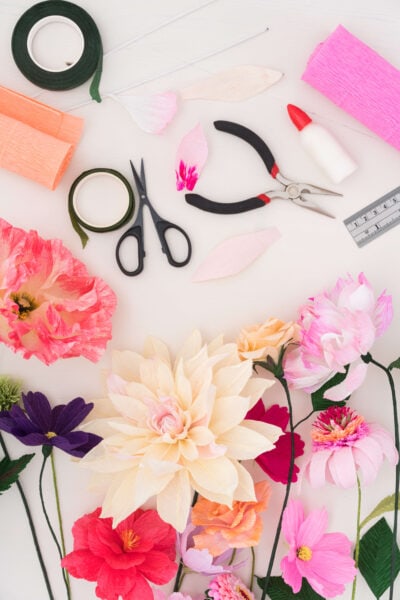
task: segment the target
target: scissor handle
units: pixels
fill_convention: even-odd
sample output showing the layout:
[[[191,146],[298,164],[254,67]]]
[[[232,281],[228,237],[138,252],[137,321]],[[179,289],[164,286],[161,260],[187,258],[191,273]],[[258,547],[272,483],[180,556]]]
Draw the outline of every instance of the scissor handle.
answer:
[[[198,194],[188,193],[185,197],[186,202],[190,205],[207,212],[211,212],[217,214],[237,214],[259,208],[269,203],[271,199],[266,194],[261,194],[260,196],[249,198],[245,200],[234,202],[218,202],[210,200]]]
[[[138,275],[142,272],[144,265],[144,260],[145,252],[144,248],[143,231],[142,225],[134,225],[124,232],[124,233],[120,238],[117,244],[116,249],[116,260],[121,272],[128,276],[134,276]],[[133,270],[129,270],[125,268],[121,260],[120,253],[120,249],[123,242],[128,238],[135,238],[137,242],[138,248],[138,264],[137,268]]]
[[[175,267],[182,267],[189,263],[191,257],[192,251],[192,247],[190,239],[186,232],[182,228],[175,224],[160,218],[155,221],[155,226],[161,243],[162,251],[166,254],[169,264]],[[172,229],[175,230],[182,234],[186,240],[188,248],[188,252],[186,257],[183,261],[179,261],[175,260],[172,254],[170,247],[166,238],[166,232]]]

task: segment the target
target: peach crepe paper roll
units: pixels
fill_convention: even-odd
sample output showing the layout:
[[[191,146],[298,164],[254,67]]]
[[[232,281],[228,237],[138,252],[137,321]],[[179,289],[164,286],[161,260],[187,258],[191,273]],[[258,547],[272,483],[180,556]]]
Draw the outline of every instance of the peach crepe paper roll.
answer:
[[[81,136],[83,125],[83,119],[65,113],[21,94],[0,86],[0,167],[1,167],[31,179],[53,190],[57,187],[72,157],[75,147]]]

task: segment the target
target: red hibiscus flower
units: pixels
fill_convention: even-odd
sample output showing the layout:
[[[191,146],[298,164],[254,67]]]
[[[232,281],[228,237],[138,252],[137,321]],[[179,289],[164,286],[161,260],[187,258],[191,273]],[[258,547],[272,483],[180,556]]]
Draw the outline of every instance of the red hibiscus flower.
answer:
[[[62,566],[67,569],[72,576],[97,582],[96,596],[104,600],[146,600],[153,600],[153,592],[147,580],[159,585],[167,584],[176,575],[175,551],[176,533],[173,527],[162,521],[155,510],[137,510],[113,529],[112,518],[100,518],[101,509],[97,508],[94,512],[85,515],[76,521],[73,527],[74,550],[62,559]]]
[[[275,448],[258,456],[255,460],[263,470],[266,473],[275,481],[287,484],[288,480],[291,451],[291,437],[290,432],[284,432],[275,443]],[[266,410],[261,398],[247,414],[245,418],[270,423],[278,426],[284,431],[288,425],[289,421],[289,413],[287,408],[274,404]],[[304,453],[304,443],[299,434],[295,433],[295,459]],[[292,482],[296,482],[299,469],[295,464],[292,477]]]

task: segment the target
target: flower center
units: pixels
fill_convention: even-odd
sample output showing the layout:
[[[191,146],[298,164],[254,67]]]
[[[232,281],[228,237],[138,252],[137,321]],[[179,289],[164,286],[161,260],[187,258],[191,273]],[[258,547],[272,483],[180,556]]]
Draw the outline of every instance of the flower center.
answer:
[[[301,560],[307,562],[311,560],[312,556],[312,550],[307,546],[301,546],[297,549],[296,553],[297,557]]]
[[[16,293],[11,295],[12,300],[17,304],[18,308],[17,310],[18,314],[18,319],[25,320],[29,315],[32,311],[36,309],[38,305],[32,297],[25,293],[20,294]]]
[[[350,446],[356,441],[368,435],[369,428],[363,417],[359,415],[348,407],[345,406],[341,407],[331,407],[321,413],[313,424],[311,436],[313,441],[313,449],[316,450],[323,448]]]
[[[178,405],[175,399],[167,397],[168,398],[160,398],[161,402],[151,408],[149,419],[149,425],[154,431],[161,435],[166,435],[171,438],[181,437],[185,430],[185,417]]]
[[[253,600],[251,596],[247,593],[246,589],[244,589],[242,585],[239,584],[235,586],[235,591],[238,595],[239,597],[244,599],[245,600]]]
[[[57,436],[56,432],[50,431],[45,434],[45,436],[49,439],[51,439]]]
[[[122,531],[120,535],[122,541],[123,547],[124,552],[129,552],[139,544],[140,538],[133,530],[129,529]]]

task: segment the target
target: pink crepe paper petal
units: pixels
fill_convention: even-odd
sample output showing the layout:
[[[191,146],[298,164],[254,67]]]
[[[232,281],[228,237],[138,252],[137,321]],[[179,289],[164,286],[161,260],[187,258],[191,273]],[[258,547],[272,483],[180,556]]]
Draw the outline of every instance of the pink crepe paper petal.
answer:
[[[343,400],[355,391],[363,382],[365,378],[367,370],[367,365],[364,363],[355,363],[350,366],[347,376],[344,381],[339,384],[328,389],[324,394],[324,398],[333,401],[339,401]]]
[[[267,229],[248,234],[240,235],[228,239],[216,246],[205,260],[198,268],[195,273],[192,281],[199,282],[226,277],[237,274],[248,266],[255,260],[269,247],[281,237],[279,230],[273,226]]]
[[[176,158],[176,186],[178,191],[185,189],[192,190],[196,184],[199,176],[204,166],[208,156],[208,146],[203,129],[199,123],[183,137],[178,148]]]
[[[128,112],[137,125],[144,131],[148,133],[160,134],[174,117],[177,111],[177,95],[172,92],[166,92],[161,94],[138,96],[126,94],[109,95],[115,100],[121,104]]]

